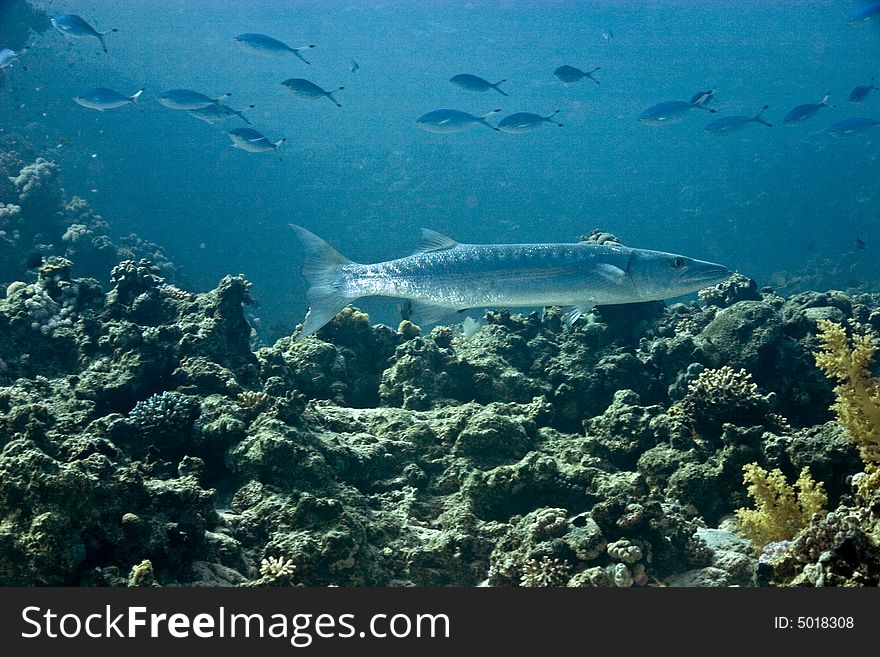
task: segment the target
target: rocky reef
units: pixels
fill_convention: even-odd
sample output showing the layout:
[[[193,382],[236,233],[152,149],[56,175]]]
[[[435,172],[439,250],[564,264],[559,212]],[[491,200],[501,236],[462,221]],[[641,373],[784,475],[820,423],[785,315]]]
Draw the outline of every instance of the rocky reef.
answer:
[[[525,315],[491,311],[473,336],[443,325],[426,332],[406,321],[397,329],[372,325],[364,313],[349,307],[316,335],[298,342],[293,335],[254,352],[244,307],[252,301],[244,277],[226,277],[211,291],[196,295],[169,284],[162,267],[145,259],[125,259],[109,269],[110,288],[79,275],[69,257],[45,257],[32,282],[11,282],[0,306],[0,585],[608,586],[804,584],[876,585],[880,576],[878,498],[854,492],[864,466],[857,446],[831,412],[835,385],[816,367],[817,321],[854,322],[872,336],[880,330],[880,297],[829,292],[782,297],[739,276],[706,291],[691,305],[654,303],[596,309],[570,330],[558,308]],[[776,470],[793,483],[805,468],[824,488],[831,514],[816,514],[796,537],[758,546],[741,536],[732,514],[751,504],[743,476],[748,464]]]

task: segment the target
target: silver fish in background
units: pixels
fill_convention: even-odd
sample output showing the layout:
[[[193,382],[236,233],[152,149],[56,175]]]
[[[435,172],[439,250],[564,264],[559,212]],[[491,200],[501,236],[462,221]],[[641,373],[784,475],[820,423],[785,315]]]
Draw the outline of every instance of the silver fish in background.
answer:
[[[12,67],[22,53],[18,53],[8,48],[3,48],[0,52],[0,70],[3,70]]]
[[[880,18],[880,2],[872,2],[861,6],[850,13],[847,20],[850,25],[858,25],[866,23],[876,19]]]
[[[588,72],[569,65],[562,65],[554,70],[554,76],[559,80],[565,84],[573,84],[584,78],[588,78],[592,80],[597,84],[601,84],[592,74],[600,69],[600,67],[595,67]]]
[[[787,125],[793,125],[809,119],[816,115],[820,109],[830,106],[828,100],[830,96],[830,92],[825,94],[822,100],[817,103],[810,103],[799,105],[788,112],[783,119],[783,123]]]
[[[712,101],[715,99],[715,88],[704,91],[700,91],[696,93],[691,97],[690,102],[692,105],[704,108]]]
[[[144,89],[140,89],[130,96],[126,96],[111,89],[105,88],[92,88],[79,91],[73,100],[78,104],[84,107],[100,111],[122,107],[130,103],[136,105]]]
[[[237,128],[227,132],[230,138],[233,146],[249,152],[262,153],[276,151],[278,147],[286,141],[286,137],[274,142],[261,133],[251,128]]]
[[[880,120],[867,117],[850,117],[834,123],[829,129],[829,133],[835,137],[848,137],[862,134],[874,127],[880,125]]]
[[[335,91],[343,90],[345,86],[340,86],[332,91],[325,90],[309,80],[301,78],[290,78],[280,83],[291,93],[300,98],[308,100],[315,100],[326,97],[334,103],[338,107],[343,106],[332,96]]]
[[[455,109],[439,109],[424,114],[416,120],[416,125],[420,128],[429,132],[440,133],[453,133],[462,131],[476,124],[482,124],[493,130],[500,130],[486,121],[487,118],[501,111],[501,109],[495,109],[481,116],[477,116]]]
[[[159,97],[159,103],[168,108],[178,110],[197,110],[205,108],[213,104],[218,104],[222,101],[231,96],[231,93],[226,93],[219,97],[213,98],[207,96],[199,92],[183,89],[174,89],[163,92]]]
[[[236,110],[222,103],[213,103],[205,107],[193,110],[188,110],[188,113],[195,118],[211,124],[216,124],[233,116],[237,116],[247,124],[251,126],[251,122],[243,114],[244,110]],[[251,104],[246,109],[252,109],[255,105]]]
[[[688,111],[695,108],[702,109],[711,113],[716,113],[715,108],[708,108],[694,101],[690,101],[673,100],[671,101],[664,101],[656,104],[643,111],[639,117],[640,122],[646,125],[663,125],[679,121]],[[695,97],[699,100],[700,96],[699,94]]]
[[[508,80],[502,79],[498,82],[492,83],[478,76],[470,74],[457,74],[450,78],[449,82],[467,91],[484,92],[493,89],[502,95],[509,96],[506,92],[500,89],[499,85]]]
[[[246,50],[259,55],[270,57],[276,57],[291,53],[307,64],[311,64],[300,53],[300,51],[314,48],[316,44],[310,44],[305,46],[294,48],[278,40],[264,34],[254,33],[246,33],[235,36],[235,40],[239,46]]]
[[[880,87],[874,86],[874,78],[873,77],[868,85],[858,85],[854,87],[849,96],[848,101],[854,103],[859,103],[865,101],[872,90],[880,90]]]
[[[118,32],[117,27],[103,32],[99,32],[78,15],[72,14],[59,13],[51,17],[50,21],[57,30],[66,36],[76,38],[96,38],[100,43],[104,52],[109,52],[103,37],[112,32]]]
[[[761,124],[772,128],[772,124],[766,121],[763,117],[764,112],[768,109],[768,105],[764,105],[759,113],[753,116],[740,115],[728,116],[722,117],[705,125],[704,132],[711,135],[719,135],[728,134],[732,132],[738,131],[754,123]]]
[[[407,299],[415,301],[424,323],[431,323],[451,313],[471,308],[496,307],[537,307],[555,305],[570,307],[566,320],[571,324],[593,306],[631,303],[672,298],[693,292],[725,279],[731,272],[724,266],[679,255],[617,245],[582,243],[512,244],[461,244],[439,233],[424,229],[422,242],[416,254],[385,262],[361,264],[350,261],[323,240],[304,228],[290,224],[307,251],[302,271],[310,286],[307,293],[310,308],[297,339],[305,338],[318,330],[347,305],[362,297],[383,296]]]
[[[551,123],[562,128],[564,124],[558,122],[552,118],[561,111],[558,109],[548,115],[544,116],[538,114],[526,112],[518,112],[504,117],[498,124],[498,130],[514,134],[519,134],[532,131],[538,129],[545,123]]]

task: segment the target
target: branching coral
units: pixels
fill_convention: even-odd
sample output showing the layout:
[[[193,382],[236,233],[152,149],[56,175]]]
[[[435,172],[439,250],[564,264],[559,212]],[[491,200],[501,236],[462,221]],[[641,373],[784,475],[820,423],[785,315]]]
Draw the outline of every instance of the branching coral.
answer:
[[[736,515],[742,532],[758,549],[771,542],[791,539],[802,529],[807,526],[815,513],[825,513],[827,500],[822,484],[814,481],[806,467],[802,470],[796,483],[792,487],[787,483],[782,472],[778,469],[768,472],[755,463],[744,465],[744,482],[748,487],[748,494],[755,501],[756,509],[736,509]]]
[[[820,346],[815,355],[816,364],[828,376],[838,382],[835,388],[836,401],[831,407],[836,413],[839,421],[849,432],[854,441],[858,444],[861,456],[869,471],[877,471],[880,466],[880,378],[871,376],[869,368],[878,348],[877,344],[870,336],[854,334],[850,343],[844,327],[829,320],[819,320],[817,324]]]

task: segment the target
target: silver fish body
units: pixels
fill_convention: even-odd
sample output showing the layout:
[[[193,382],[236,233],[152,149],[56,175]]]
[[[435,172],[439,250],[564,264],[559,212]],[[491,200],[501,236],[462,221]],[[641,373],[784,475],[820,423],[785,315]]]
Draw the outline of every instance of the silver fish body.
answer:
[[[828,92],[819,103],[810,103],[799,105],[795,107],[787,113],[783,119],[783,123],[787,125],[794,125],[807,120],[813,117],[824,107],[829,107],[828,100],[830,96],[830,92]]]
[[[197,110],[205,108],[212,104],[217,104],[231,95],[227,93],[218,98],[211,98],[199,92],[185,89],[174,89],[163,92],[158,99],[161,104],[167,108],[179,110]]]
[[[310,44],[305,46],[294,48],[281,41],[267,35],[258,33],[246,33],[235,36],[235,40],[240,47],[253,53],[268,57],[276,57],[291,53],[307,64],[311,64],[301,56],[300,51],[314,48],[315,44]]]
[[[337,107],[341,107],[341,105],[332,94],[336,91],[343,90],[345,86],[340,86],[331,91],[327,91],[309,80],[301,78],[290,78],[281,83],[290,93],[300,98],[307,100],[315,100],[326,97],[334,103]]]
[[[99,32],[80,16],[73,14],[58,13],[51,17],[50,22],[57,30],[66,36],[76,38],[96,38],[100,43],[104,52],[108,52],[104,39],[104,36],[112,32],[117,32],[116,28],[102,32]]]
[[[470,74],[457,74],[450,78],[450,82],[459,87],[467,91],[484,92],[492,89],[505,96],[509,95],[498,86],[507,80],[503,79],[496,83],[492,83],[478,76]]]
[[[444,108],[425,113],[416,120],[416,125],[425,131],[444,134],[459,132],[469,128],[476,124],[482,124],[495,131],[499,129],[487,122],[487,118],[501,111],[500,109],[496,109],[481,116],[477,116],[455,109]]]
[[[7,48],[3,48],[0,52],[0,70],[11,67],[18,57],[18,53],[12,50]]]
[[[251,128],[237,128],[227,132],[230,138],[233,146],[249,152],[260,153],[272,152],[277,150],[279,146],[285,142],[286,137],[274,142],[261,133]]]
[[[213,103],[203,108],[188,111],[188,113],[195,118],[211,124],[217,124],[233,116],[237,116],[250,126],[251,122],[244,116],[243,110],[236,110],[224,104],[218,103]],[[255,105],[251,105],[246,109],[251,109]]]
[[[79,91],[74,98],[75,102],[84,107],[101,111],[122,107],[130,103],[136,104],[144,89],[140,89],[130,96],[126,96],[114,90],[105,88],[92,88]]]
[[[536,307],[552,305],[570,306],[569,321],[573,322],[592,306],[638,302],[670,298],[693,292],[724,279],[731,273],[720,265],[673,254],[608,244],[568,243],[528,244],[460,244],[436,232],[425,230],[421,249],[415,254],[394,260],[372,264],[358,264],[350,261],[308,230],[291,224],[308,252],[302,272],[310,284],[307,294],[310,305],[299,339],[316,332],[350,302],[362,297],[385,296],[409,299],[421,305],[423,320],[429,323],[449,313],[470,308],[491,307]]]
[[[835,123],[829,129],[829,133],[835,137],[847,137],[862,134],[875,127],[880,125],[880,120],[867,117],[849,117]]]
[[[532,131],[538,129],[545,123],[551,123],[563,128],[563,124],[556,121],[553,117],[561,111],[556,110],[549,115],[543,116],[538,114],[526,112],[518,112],[504,117],[498,124],[498,130],[514,134],[519,134]]]

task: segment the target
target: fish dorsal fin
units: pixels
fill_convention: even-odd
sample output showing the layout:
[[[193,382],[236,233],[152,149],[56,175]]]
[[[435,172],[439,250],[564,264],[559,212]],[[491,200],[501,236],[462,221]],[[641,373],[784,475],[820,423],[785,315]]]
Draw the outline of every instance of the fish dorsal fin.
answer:
[[[424,253],[445,250],[458,246],[458,242],[438,232],[425,228],[421,228],[422,236],[418,247],[414,253]]]

